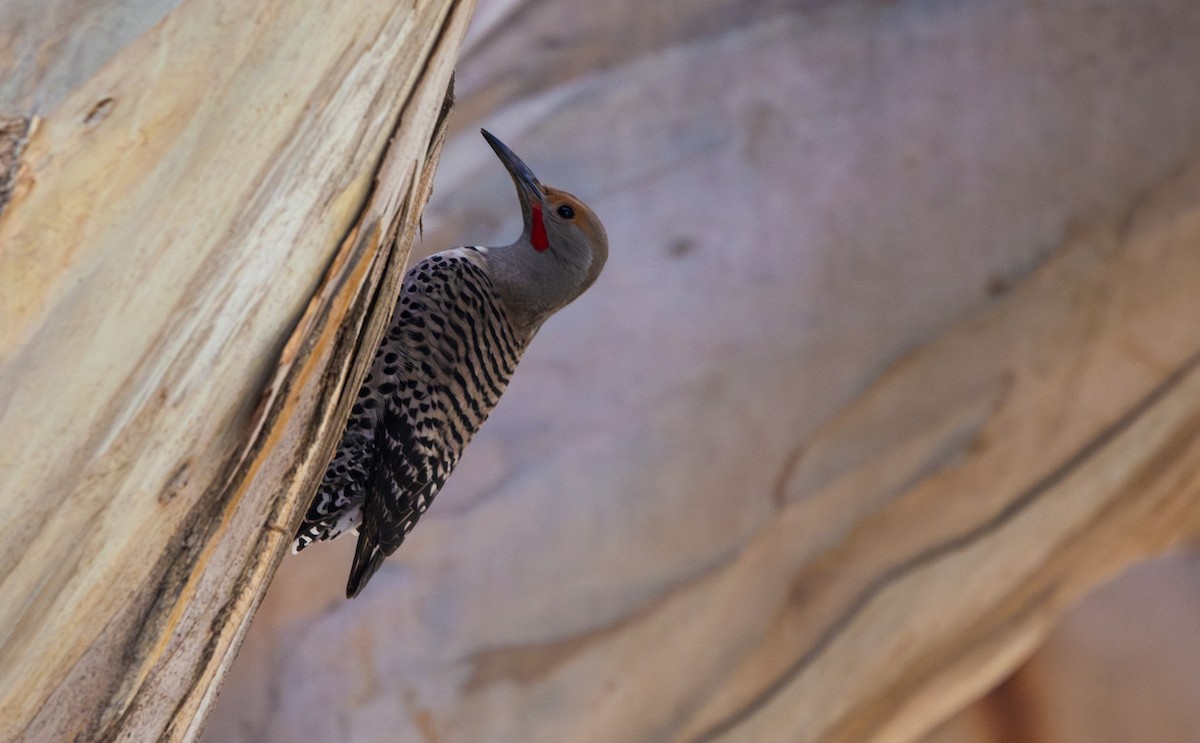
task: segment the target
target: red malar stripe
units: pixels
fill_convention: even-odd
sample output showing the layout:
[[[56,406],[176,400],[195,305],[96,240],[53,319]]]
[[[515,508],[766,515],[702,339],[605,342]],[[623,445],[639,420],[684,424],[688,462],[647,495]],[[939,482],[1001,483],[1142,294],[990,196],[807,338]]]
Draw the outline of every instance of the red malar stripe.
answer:
[[[548,239],[544,223],[541,204],[536,202],[531,205],[532,215],[531,243],[535,250],[541,252],[548,249]]]

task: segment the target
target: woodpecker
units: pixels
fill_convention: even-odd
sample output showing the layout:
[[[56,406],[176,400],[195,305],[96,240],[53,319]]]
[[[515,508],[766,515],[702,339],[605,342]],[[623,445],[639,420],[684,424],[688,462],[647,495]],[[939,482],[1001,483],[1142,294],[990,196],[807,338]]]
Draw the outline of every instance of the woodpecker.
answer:
[[[607,234],[594,212],[573,195],[541,183],[520,158],[487,130],[481,132],[515,182],[525,229],[513,244],[494,247],[456,247],[419,261],[406,273],[390,325],[358,394],[339,447],[294,538],[293,553],[314,542],[333,539],[348,531],[356,531],[358,540],[346,590],[348,599],[357,596],[388,555],[393,554],[425,512],[459,460],[461,454],[499,400],[524,351],[545,320],[579,296],[596,281],[607,259]]]

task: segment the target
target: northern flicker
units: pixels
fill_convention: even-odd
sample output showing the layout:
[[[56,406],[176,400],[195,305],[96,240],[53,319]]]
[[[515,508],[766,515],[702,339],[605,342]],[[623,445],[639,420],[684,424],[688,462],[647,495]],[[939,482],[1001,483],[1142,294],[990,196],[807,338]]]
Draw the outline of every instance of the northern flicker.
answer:
[[[483,135],[515,182],[524,222],[523,232],[513,244],[496,247],[460,247],[438,253],[415,264],[405,275],[398,304],[357,398],[338,449],[296,535],[292,551],[355,529],[359,539],[346,590],[348,598],[356,597],[387,556],[397,549],[432,501],[459,460],[461,454],[498,401],[527,345],[547,318],[582,294],[598,277],[607,259],[607,233],[592,210],[571,194],[543,185],[509,148],[484,129]]]

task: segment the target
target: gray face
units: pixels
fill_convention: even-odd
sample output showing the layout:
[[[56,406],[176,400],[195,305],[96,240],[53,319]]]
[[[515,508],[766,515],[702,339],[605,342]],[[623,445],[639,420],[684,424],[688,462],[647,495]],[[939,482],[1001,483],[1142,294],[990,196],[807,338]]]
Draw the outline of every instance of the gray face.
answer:
[[[569,193],[541,184],[526,165],[509,148],[484,130],[484,135],[514,179],[525,223],[522,235],[513,244],[488,249],[493,279],[515,322],[532,332],[551,314],[575,299],[596,280],[607,258],[607,236],[601,223],[591,209]]]

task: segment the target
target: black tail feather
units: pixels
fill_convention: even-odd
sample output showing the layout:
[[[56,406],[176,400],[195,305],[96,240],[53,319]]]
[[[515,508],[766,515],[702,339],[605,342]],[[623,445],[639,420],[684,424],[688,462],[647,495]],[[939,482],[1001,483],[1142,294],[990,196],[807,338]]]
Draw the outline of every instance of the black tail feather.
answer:
[[[359,536],[346,590],[347,599],[355,598],[362,590],[382,564],[386,556],[383,550],[368,537],[366,529],[361,529]]]

